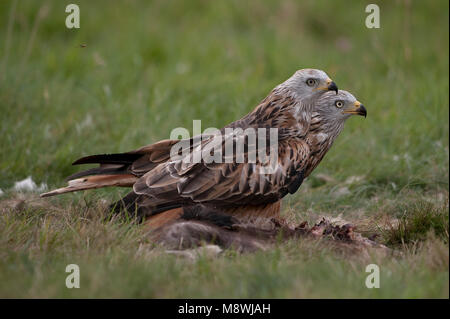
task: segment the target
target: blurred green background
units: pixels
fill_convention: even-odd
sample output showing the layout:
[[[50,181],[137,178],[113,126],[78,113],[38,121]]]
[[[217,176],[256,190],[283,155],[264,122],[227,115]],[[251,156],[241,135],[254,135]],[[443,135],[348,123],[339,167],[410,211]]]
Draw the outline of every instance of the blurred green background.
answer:
[[[315,172],[296,194],[285,199],[285,210],[311,219],[319,213],[364,218],[381,214],[401,216],[409,202],[419,199],[445,202],[448,219],[449,123],[449,1],[196,1],[75,1],[81,11],[81,29],[65,28],[65,6],[74,1],[0,1],[0,7],[0,188],[8,195],[14,182],[30,176],[38,183],[45,182],[51,188],[65,184],[63,178],[77,170],[69,164],[81,156],[100,153],[124,152],[169,137],[171,129],[182,126],[192,130],[192,119],[202,119],[202,128],[223,126],[247,114],[277,85],[302,68],[318,68],[326,71],[339,87],[353,93],[368,109],[368,118],[350,118],[344,131]],[[442,276],[447,279],[446,292],[448,298],[448,270],[417,282],[417,287],[431,283],[427,293],[414,290],[383,292],[379,296],[442,296]],[[370,2],[380,5],[381,29],[365,28],[366,7]],[[82,194],[66,195],[52,202],[67,199],[77,201],[87,196],[117,198],[119,190],[103,190]],[[277,294],[275,284],[273,294],[255,288],[258,296],[298,296],[294,293]],[[339,295],[341,281],[336,281],[336,294],[329,292],[327,296]],[[194,296],[209,294],[206,288]],[[364,289],[357,297],[369,293]],[[322,296],[316,292],[305,296]],[[172,295],[184,294],[173,290]],[[246,296],[244,292],[233,296]]]

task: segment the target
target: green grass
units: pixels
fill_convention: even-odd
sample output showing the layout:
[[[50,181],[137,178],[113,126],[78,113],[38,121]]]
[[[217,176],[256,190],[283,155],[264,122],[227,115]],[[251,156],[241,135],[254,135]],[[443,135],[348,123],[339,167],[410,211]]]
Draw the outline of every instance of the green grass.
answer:
[[[449,231],[449,217],[448,206],[438,207],[429,202],[420,202],[412,204],[402,206],[403,214],[396,224],[392,225],[392,223],[384,234],[385,238],[387,244],[392,245],[409,244],[425,240],[430,233],[448,243]]]
[[[69,30],[64,27],[66,3],[59,1],[0,1],[0,188],[4,193],[0,198],[0,297],[313,297],[412,298],[449,297],[448,252],[449,105],[448,46],[449,5],[447,1],[380,1],[381,29],[364,28],[366,1],[201,1],[177,2],[128,0],[111,4],[106,1],[77,1],[81,10],[81,29]],[[181,126],[192,130],[192,119],[202,119],[202,128],[221,127],[246,114],[276,85],[285,80],[296,70],[305,67],[324,69],[341,88],[352,92],[368,109],[368,119],[352,118],[322,163],[296,194],[284,199],[284,212],[301,220],[315,221],[319,215],[341,216],[356,224],[364,234],[379,233],[379,240],[401,251],[402,256],[348,256],[334,251],[324,243],[298,241],[280,245],[269,251],[244,256],[228,252],[216,259],[202,258],[193,263],[167,255],[152,245],[142,228],[130,222],[104,222],[99,218],[99,199],[111,200],[123,194],[123,190],[110,189],[63,196],[43,201],[28,193],[21,205],[12,189],[14,182],[31,175],[37,183],[47,183],[50,189],[64,184],[63,178],[77,170],[69,164],[83,155],[127,151],[168,137],[172,129]],[[79,263],[82,272],[81,289],[65,289],[65,266],[69,263]],[[365,265],[378,263],[381,271],[381,289],[365,288]]]

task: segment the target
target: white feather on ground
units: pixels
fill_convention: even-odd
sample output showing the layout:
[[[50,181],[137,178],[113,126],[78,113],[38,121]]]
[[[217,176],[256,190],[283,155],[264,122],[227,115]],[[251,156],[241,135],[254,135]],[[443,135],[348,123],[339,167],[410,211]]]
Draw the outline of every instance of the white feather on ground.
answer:
[[[26,179],[16,182],[13,188],[16,191],[27,191],[31,192],[35,191],[40,192],[47,190],[47,186],[45,183],[41,183],[39,186],[33,181],[31,176],[28,176]]]

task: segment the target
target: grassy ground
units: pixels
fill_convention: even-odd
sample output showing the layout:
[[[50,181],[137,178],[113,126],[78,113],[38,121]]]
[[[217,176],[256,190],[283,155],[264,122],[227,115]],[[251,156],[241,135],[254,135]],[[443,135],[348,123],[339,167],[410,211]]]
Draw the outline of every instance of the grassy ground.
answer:
[[[164,1],[129,1],[111,3],[106,1],[77,1],[81,10],[81,29],[65,29],[65,1],[0,1],[0,175],[0,297],[344,297],[408,298],[449,297],[448,217],[449,127],[448,27],[449,10],[447,1],[380,1],[381,29],[368,29],[364,27],[366,1],[195,1],[172,3]],[[380,241],[402,252],[402,256],[361,255],[336,252],[323,242],[297,241],[279,245],[270,251],[247,255],[228,252],[216,259],[204,258],[191,262],[168,255],[153,247],[142,227],[129,222],[102,222],[98,207],[100,200],[116,198],[124,191],[110,189],[41,200],[34,194],[16,194],[12,189],[14,182],[30,176],[38,183],[47,183],[50,189],[63,184],[63,178],[77,170],[69,164],[83,155],[126,151],[168,137],[171,130],[179,126],[191,128],[193,119],[201,119],[203,127],[220,127],[246,114],[276,85],[286,79],[296,70],[305,67],[325,69],[341,88],[352,92],[368,108],[368,117],[350,119],[343,133],[315,172],[296,194],[284,199],[284,212],[299,219],[313,221],[320,215],[343,217],[357,225],[365,235],[377,234]],[[77,263],[81,270],[81,289],[65,288],[65,265]],[[381,289],[367,289],[365,267],[371,263],[379,264],[381,273]]]

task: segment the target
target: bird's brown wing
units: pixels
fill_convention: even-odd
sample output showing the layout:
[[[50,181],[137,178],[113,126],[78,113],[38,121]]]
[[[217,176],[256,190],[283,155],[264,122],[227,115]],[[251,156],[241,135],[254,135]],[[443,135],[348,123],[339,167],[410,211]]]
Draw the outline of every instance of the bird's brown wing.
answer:
[[[254,163],[247,162],[237,163],[235,153],[231,163],[208,163],[203,160],[197,163],[191,161],[185,162],[181,159],[163,163],[141,177],[133,186],[134,192],[148,198],[148,204],[152,206],[169,202],[174,203],[205,203],[223,206],[235,206],[257,204],[272,203],[277,201],[288,193],[294,193],[298,188],[303,180],[303,169],[307,161],[309,153],[309,148],[305,140],[293,138],[279,141],[278,148],[278,158],[272,174],[263,174],[263,168],[268,166],[262,164],[259,159]],[[224,138],[220,145],[224,151],[226,142],[231,142],[235,145],[237,141],[236,136]],[[210,138],[202,143],[204,151],[212,148],[214,138]],[[197,148],[192,150],[191,159],[201,150]],[[248,147],[245,147],[245,160],[249,157]]]
[[[170,158],[170,151],[173,145],[177,144],[179,140],[163,140],[158,142],[138,149],[130,152],[114,154],[102,154],[89,156],[81,158],[75,161],[72,165],[87,164],[99,164],[99,166],[78,172],[68,177],[68,186],[45,193],[40,195],[43,197],[50,196],[76,191],[97,188],[112,186],[119,186],[130,187],[135,183],[138,178]]]
[[[102,154],[89,156],[78,159],[72,165],[85,164],[99,164],[99,167],[88,169],[74,174],[68,177],[69,185],[41,195],[42,196],[51,196],[69,192],[111,186],[118,186],[131,187],[138,179],[146,174],[150,183],[156,177],[149,177],[155,175],[151,171],[166,162],[174,160],[171,151],[180,141],[176,140],[163,140],[130,152],[114,154]],[[213,177],[219,185],[227,184],[242,178],[238,189],[244,188],[247,179],[251,190],[255,192],[257,187],[261,187],[261,192],[258,192],[258,196],[266,196],[268,191],[264,189],[269,184],[275,187],[284,179],[278,177],[274,180],[266,179],[256,182],[254,169],[258,173],[258,164],[238,165],[229,164],[217,165],[184,165],[180,168],[176,162],[158,169],[162,170],[166,169],[169,175],[173,174],[182,180],[176,190],[186,187],[187,191],[176,193],[170,186],[167,190],[167,194],[163,193],[165,185],[160,180],[157,185],[162,185],[157,196],[169,197],[179,195],[189,198],[198,198],[199,201],[208,200],[215,194],[210,190],[200,193],[204,189],[195,189],[199,184],[206,188],[210,181],[201,182],[201,178]],[[255,110],[243,118],[230,124],[226,128],[271,127],[277,127],[280,139],[292,136],[303,136],[309,125],[306,116],[303,121],[301,115],[305,108],[298,104],[292,97],[281,94],[274,89],[260,104]],[[210,143],[203,136],[200,140],[195,138],[184,140],[184,146],[179,150],[182,154],[185,149],[194,150],[199,144]],[[186,176],[196,176],[191,181],[190,177],[186,182]],[[139,187],[146,187],[139,180]],[[158,176],[165,173],[158,171]],[[284,161],[281,165],[288,165]],[[172,173],[174,169],[179,171]],[[231,190],[228,195],[233,194]],[[152,188],[159,188],[153,185]],[[226,195],[222,194],[219,198]]]

